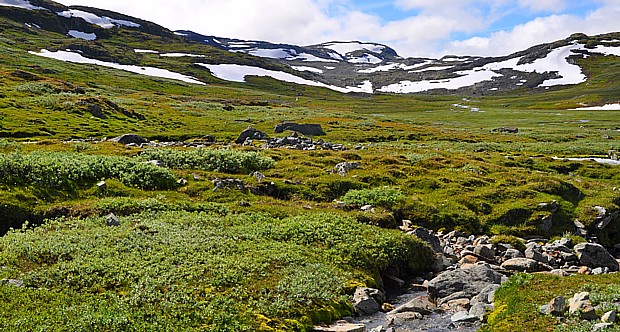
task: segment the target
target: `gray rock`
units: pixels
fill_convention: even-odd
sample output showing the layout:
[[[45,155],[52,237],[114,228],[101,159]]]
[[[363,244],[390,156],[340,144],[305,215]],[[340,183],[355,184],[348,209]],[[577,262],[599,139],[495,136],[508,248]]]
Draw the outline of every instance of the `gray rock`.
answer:
[[[551,268],[532,259],[526,258],[514,258],[506,261],[500,266],[508,270],[524,272],[534,272],[547,271],[551,270]]]
[[[404,304],[391,311],[390,314],[397,314],[407,312],[414,312],[418,313],[422,315],[428,315],[435,311],[436,307],[427,297],[423,296],[419,296]]]
[[[539,313],[543,314],[544,315],[548,315],[552,312],[551,311],[549,304],[544,304],[546,305],[541,305],[539,308]]]
[[[522,258],[525,256],[519,250],[515,249],[507,249],[503,256],[504,261],[505,260],[508,260],[514,258]]]
[[[367,330],[365,325],[361,324],[353,324],[346,322],[338,322],[328,327],[323,327],[315,326],[312,331],[321,332],[366,332]]]
[[[551,300],[549,304],[550,314],[554,315],[555,316],[561,316],[566,310],[566,299],[562,296],[558,296]]]
[[[444,298],[452,294],[459,292],[464,292],[470,298],[478,294],[490,284],[501,284],[503,275],[495,271],[487,264],[482,264],[477,266],[445,272],[430,281],[428,285],[429,295],[432,299],[437,299]]]
[[[577,310],[582,310],[586,305],[591,304],[589,297],[590,294],[587,292],[580,292],[582,293],[577,293],[570,299],[569,300],[569,315],[573,315],[579,311]]]
[[[421,240],[425,242],[437,253],[443,253],[440,241],[438,237],[430,232],[427,228],[420,227],[415,229],[410,233],[417,237]]]
[[[107,183],[105,181],[101,181],[96,184],[96,185],[98,189],[98,190],[103,191],[105,191],[107,188]]]
[[[370,315],[376,313],[380,311],[380,304],[383,302],[381,299],[386,299],[382,292],[376,289],[360,287],[356,289],[353,298],[353,307],[356,313],[360,315]],[[381,300],[380,303],[377,299]]]
[[[477,303],[470,308],[469,312],[469,316],[476,317],[477,319],[478,320],[483,321],[484,317],[487,312],[488,311],[492,311],[494,308],[494,306],[490,304],[478,303]]]
[[[600,244],[590,243],[582,243],[574,246],[574,249],[579,259],[580,263],[586,266],[594,268],[599,267],[608,267],[611,272],[615,272],[619,270],[619,265],[615,258],[602,246]]]
[[[136,134],[126,134],[110,139],[110,141],[117,142],[125,145],[132,144],[140,145],[141,144],[147,143],[148,141],[142,137]]]
[[[600,267],[592,269],[591,273],[594,275],[597,275],[609,273],[609,268],[605,267]]]
[[[483,245],[479,245],[475,247],[474,252],[476,254],[485,258],[493,260],[495,257],[496,251],[493,244],[485,244]]]
[[[610,323],[598,323],[593,326],[593,331],[601,331],[606,330],[613,327],[614,324]]]
[[[106,225],[110,227],[113,227],[120,226],[120,221],[118,217],[115,214],[111,213],[110,214],[106,216]]]
[[[545,263],[543,264],[548,264],[548,258],[544,255],[538,250],[534,248],[527,248],[524,254],[526,259],[527,258],[532,259],[538,262]]]
[[[492,304],[494,299],[495,291],[499,288],[500,284],[491,284],[486,287],[477,295],[471,299],[470,304],[473,306],[480,303],[485,304]]]
[[[468,311],[460,311],[451,316],[451,321],[454,322],[462,322],[475,321],[479,319],[477,318],[479,317],[470,315]]]
[[[14,286],[20,288],[24,287],[24,282],[20,280],[14,279],[3,279],[0,281],[0,285],[9,285]]]
[[[245,130],[241,132],[235,143],[240,144],[241,144],[245,143],[247,139],[258,140],[264,140],[269,138],[267,134],[254,128],[250,126],[248,126]]]
[[[292,122],[286,122],[281,124],[276,125],[274,129],[274,133],[281,133],[287,130],[295,131],[304,135],[311,136],[321,136],[326,135],[322,128],[321,124],[300,124]]]
[[[601,318],[601,321],[604,323],[615,323],[617,319],[617,312],[614,310],[606,312]]]
[[[346,176],[347,172],[361,167],[361,164],[358,162],[344,162],[337,164],[335,167],[336,172],[342,176]]]

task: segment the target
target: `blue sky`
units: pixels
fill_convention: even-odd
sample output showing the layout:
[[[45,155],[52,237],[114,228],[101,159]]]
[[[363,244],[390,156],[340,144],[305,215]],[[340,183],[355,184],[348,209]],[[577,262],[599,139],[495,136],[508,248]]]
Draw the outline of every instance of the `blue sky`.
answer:
[[[336,40],[354,40],[383,43],[393,47],[402,56],[439,57],[446,54],[469,55],[506,55],[540,43],[563,39],[576,32],[582,32],[590,35],[620,31],[620,0],[378,0],[183,0],[58,0],[67,5],[77,4],[109,9],[156,22],[171,29],[189,29],[206,35],[307,45]]]

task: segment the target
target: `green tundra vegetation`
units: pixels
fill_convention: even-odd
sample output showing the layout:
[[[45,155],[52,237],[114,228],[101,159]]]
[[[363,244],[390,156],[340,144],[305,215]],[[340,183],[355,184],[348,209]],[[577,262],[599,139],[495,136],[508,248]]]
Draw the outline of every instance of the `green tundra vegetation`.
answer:
[[[461,230],[473,234],[500,235],[516,243],[526,235],[556,236],[571,233],[575,218],[591,228],[597,206],[620,210],[620,168],[591,161],[567,161],[564,157],[606,157],[610,148],[619,149],[620,112],[568,110],[582,104],[602,104],[619,101],[620,58],[612,56],[592,56],[578,61],[590,79],[584,84],[539,91],[524,87],[509,94],[466,96],[438,95],[346,95],[323,89],[283,83],[267,78],[250,78],[246,84],[221,81],[188,60],[135,53],[132,48],[204,54],[217,61],[233,56],[248,63],[262,60],[184,41],[176,36],[163,37],[114,28],[96,42],[78,41],[48,30],[34,30],[12,20],[0,18],[0,231],[0,279],[22,280],[26,287],[0,287],[0,331],[303,331],[320,322],[328,322],[351,313],[350,295],[358,285],[377,286],[384,271],[397,269],[409,277],[431,270],[433,255],[424,243],[395,229],[404,220],[436,230]],[[537,314],[537,307],[555,296],[586,289],[604,299],[618,295],[618,275],[580,276],[562,279],[546,276],[516,275],[498,291],[496,311],[489,315],[487,331],[519,330],[546,331],[557,327],[557,321]],[[257,141],[247,147],[232,143],[248,124],[273,136],[273,126],[284,121],[321,124],[327,135],[320,138],[347,147],[343,151],[320,150],[266,149]],[[209,84],[204,86],[138,75],[113,69],[61,62],[29,54],[28,50],[79,48],[104,52],[117,62],[164,68],[189,75]],[[201,148],[126,146],[103,139],[133,132],[153,141],[215,142]],[[620,243],[620,223],[618,219],[597,235],[604,245]],[[539,204],[557,201],[559,208],[548,231],[538,227],[546,212]],[[213,179],[242,180],[246,188],[214,190]],[[341,175],[334,168],[340,162],[357,162],[362,166]],[[117,214],[121,226],[108,227],[107,214]],[[580,322],[568,322],[555,330],[573,332]],[[518,133],[497,132],[499,127],[518,127]],[[359,210],[362,205],[372,205],[375,212]],[[164,168],[144,162],[162,160]],[[477,113],[454,104],[478,108]]]

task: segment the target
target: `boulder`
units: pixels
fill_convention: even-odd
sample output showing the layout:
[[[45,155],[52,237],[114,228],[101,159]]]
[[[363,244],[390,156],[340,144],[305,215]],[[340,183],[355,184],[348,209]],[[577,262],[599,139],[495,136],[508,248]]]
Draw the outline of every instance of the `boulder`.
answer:
[[[601,321],[604,323],[615,323],[617,318],[617,312],[614,310],[606,312],[601,318]]]
[[[248,126],[239,136],[235,142],[235,143],[239,144],[243,144],[247,139],[255,139],[259,140],[268,139],[268,135],[265,133],[254,128],[250,126]]]
[[[477,295],[470,300],[470,305],[473,306],[480,303],[485,304],[492,304],[494,299],[495,294],[496,290],[501,286],[498,284],[491,284],[486,287]]]
[[[548,260],[547,256],[543,255],[540,251],[534,248],[527,248],[525,251],[525,258],[527,258],[543,263],[548,264]]]
[[[320,124],[300,124],[293,122],[287,122],[280,124],[276,125],[274,129],[274,133],[281,133],[286,130],[290,130],[309,136],[321,136],[326,135],[322,128]]]
[[[566,309],[566,299],[562,296],[558,296],[551,300],[549,304],[549,308],[550,314],[554,315],[555,316],[562,316]]]
[[[441,253],[442,251],[441,243],[439,238],[433,234],[427,229],[422,227],[420,227],[415,229],[409,234],[413,234],[421,240],[425,242],[437,253]]]
[[[493,244],[485,244],[481,245],[475,246],[474,253],[487,259],[494,260],[495,258],[496,251]]]
[[[573,246],[576,253],[580,263],[584,265],[592,268],[601,267],[607,267],[611,272],[615,272],[619,270],[619,265],[615,258],[602,246],[600,244],[590,243],[583,243]]]
[[[472,267],[444,272],[429,282],[428,286],[429,296],[433,299],[437,299],[444,298],[452,294],[459,292],[463,292],[466,296],[470,298],[478,294],[490,284],[501,284],[503,278],[505,278],[503,275],[495,271],[487,264],[482,264]]]
[[[140,136],[136,134],[125,134],[120,136],[110,139],[110,141],[117,142],[125,145],[130,144],[134,144],[138,145],[143,144],[148,142],[147,140]]]
[[[428,315],[432,313],[436,308],[434,304],[430,301],[428,297],[423,296],[419,296],[404,304],[398,307],[389,313],[390,315],[402,313],[407,312],[414,312],[418,313],[422,315]]]
[[[477,303],[470,308],[469,312],[469,316],[476,317],[477,319],[478,320],[483,321],[484,317],[487,312],[488,311],[492,311],[495,307],[491,304]]]
[[[344,162],[340,163],[335,166],[335,171],[342,176],[346,176],[346,174],[348,171],[356,169],[361,167],[361,164],[358,162]]]
[[[14,286],[20,288],[24,287],[24,282],[20,280],[14,279],[3,279],[0,281],[0,285],[9,285]]]
[[[110,227],[113,227],[120,226],[120,221],[116,215],[112,213],[110,213],[110,214],[106,216],[106,225]]]
[[[360,315],[370,315],[380,311],[380,305],[386,297],[379,290],[370,288],[358,287],[355,292],[353,298],[353,307],[356,313]],[[377,301],[378,298],[381,301]]]
[[[534,272],[547,271],[551,270],[551,268],[532,259],[526,258],[512,258],[502,263],[501,267],[502,267],[508,270],[523,272]]]
[[[338,322],[330,326],[326,327],[315,326],[312,331],[321,332],[366,332],[367,330],[365,324],[354,324],[344,321]]]
[[[470,315],[468,311],[460,311],[451,316],[451,321],[454,322],[462,322],[475,321],[479,319],[477,316],[474,316]]]

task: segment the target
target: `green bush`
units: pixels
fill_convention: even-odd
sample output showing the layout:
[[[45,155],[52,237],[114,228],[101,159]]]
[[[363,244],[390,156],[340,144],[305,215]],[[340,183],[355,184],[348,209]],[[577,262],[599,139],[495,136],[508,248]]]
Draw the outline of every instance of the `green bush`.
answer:
[[[0,179],[0,183],[19,186],[28,185],[34,185],[51,188],[71,190],[75,187],[91,185],[100,180],[110,178],[118,179],[126,185],[146,189],[168,189],[176,187],[176,179],[170,170],[125,157],[96,156],[72,153],[52,152],[36,152],[29,154],[0,154],[0,173],[4,176]]]
[[[342,200],[347,204],[359,206],[367,205],[380,206],[382,207],[391,208],[403,202],[405,198],[405,196],[399,188],[383,187],[379,188],[352,190],[348,191],[343,197]]]
[[[35,95],[54,94],[60,92],[60,89],[59,89],[48,82],[27,82],[29,83],[22,84],[15,87],[15,91],[29,93]]]
[[[188,150],[164,149],[148,149],[138,156],[143,160],[159,160],[165,163],[169,167],[179,169],[193,169],[238,174],[247,174],[256,171],[265,170],[275,166],[274,160],[268,157],[263,156],[256,152],[247,152],[231,150],[218,150],[203,148]]]

